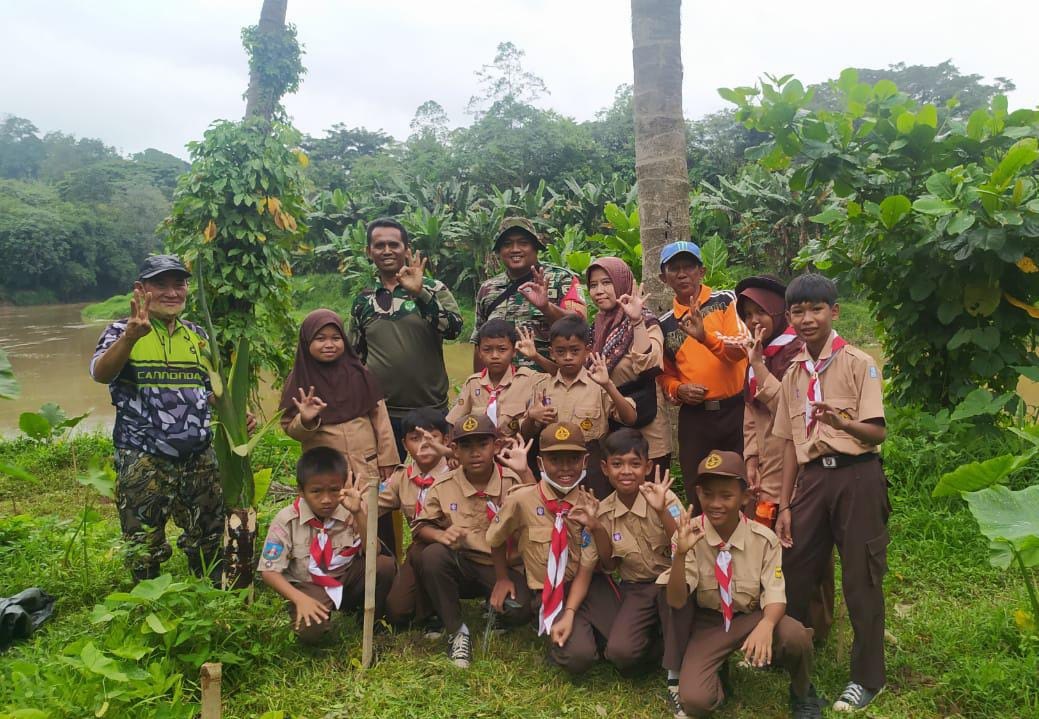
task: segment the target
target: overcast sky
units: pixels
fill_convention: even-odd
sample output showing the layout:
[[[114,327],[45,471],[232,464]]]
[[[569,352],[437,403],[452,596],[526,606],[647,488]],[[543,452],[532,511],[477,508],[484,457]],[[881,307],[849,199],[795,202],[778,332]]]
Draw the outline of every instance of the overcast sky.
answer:
[[[526,52],[525,67],[543,78],[551,94],[537,103],[583,121],[611,102],[617,85],[632,81],[629,1],[619,0],[289,0],[288,19],[297,25],[308,72],[298,93],[285,102],[298,128],[314,135],[336,123],[384,130],[403,140],[416,107],[429,98],[443,104],[453,126],[470,123],[464,107],[477,88],[474,71],[492,60],[498,42],[509,40]],[[239,40],[240,27],[257,22],[261,0],[0,0],[4,30],[0,50],[0,111],[30,118],[43,132],[56,130],[99,138],[127,153],[153,147],[185,157],[184,143],[198,138],[213,119],[241,117],[247,80],[246,59]],[[1011,109],[1039,104],[1039,47],[1030,34],[1039,24],[1039,1],[1014,0],[994,6],[971,0],[881,0],[846,2],[835,0],[697,2],[686,0],[682,14],[685,113],[690,119],[727,106],[716,94],[717,87],[752,84],[762,73],[794,73],[807,84],[836,76],[844,66],[885,67],[890,63],[935,64],[949,58],[965,73],[1011,77],[1019,88],[1010,96]]]

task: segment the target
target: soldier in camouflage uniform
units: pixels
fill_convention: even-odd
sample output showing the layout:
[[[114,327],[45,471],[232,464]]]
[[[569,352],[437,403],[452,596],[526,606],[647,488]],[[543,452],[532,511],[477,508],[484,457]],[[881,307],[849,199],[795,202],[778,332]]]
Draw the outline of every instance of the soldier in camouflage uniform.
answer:
[[[540,354],[548,357],[549,329],[552,323],[567,314],[576,314],[586,318],[586,309],[579,277],[567,269],[539,263],[537,256],[539,251],[546,249],[531,220],[519,217],[507,217],[502,222],[494,246],[506,271],[485,281],[477,291],[475,325],[470,341],[476,345],[479,328],[488,320],[498,318],[512,323],[517,329],[527,329],[533,332],[535,345]],[[516,365],[541,370],[534,361],[517,352],[514,361]],[[474,371],[482,369],[478,355],[478,347],[474,347]]]
[[[123,536],[131,546],[130,567],[135,580],[158,576],[160,564],[173,553],[164,533],[170,515],[183,532],[177,544],[186,553],[190,569],[200,577],[208,567],[211,576],[219,578],[219,557],[224,517],[222,493],[211,443],[210,406],[211,385],[201,361],[206,336],[200,328],[179,318],[186,302],[188,271],[175,255],[159,255],[146,259],[135,282],[130,316],[105,327],[89,367],[94,380],[108,384],[117,414],[112,438],[116,449],[117,503]]]

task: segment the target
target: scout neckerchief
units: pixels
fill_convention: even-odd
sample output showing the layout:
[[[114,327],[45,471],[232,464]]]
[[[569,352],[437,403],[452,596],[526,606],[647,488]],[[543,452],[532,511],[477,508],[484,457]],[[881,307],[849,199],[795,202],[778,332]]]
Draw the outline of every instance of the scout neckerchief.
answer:
[[[481,371],[480,378],[481,385],[488,397],[488,404],[485,413],[496,427],[498,424],[498,399],[501,393],[508,385],[505,384],[505,378],[508,377],[510,382],[514,377],[516,371],[515,367],[511,365],[497,386],[492,387],[487,379],[488,375],[488,371],[486,368]]]
[[[435,482],[435,477],[433,473],[426,475],[420,475],[417,470],[417,465],[413,464],[408,466],[405,477],[419,488],[418,493],[416,497],[414,515],[417,519],[422,511],[429,487]]]
[[[823,402],[823,393],[820,380],[820,376],[830,365],[839,352],[848,343],[835,332],[831,331],[831,354],[819,365],[810,358],[801,362],[801,366],[809,375],[809,381],[805,397],[806,435],[811,435],[816,425],[816,421],[813,415],[813,404]]]
[[[305,521],[306,525],[318,530],[311,543],[309,551],[308,571],[314,584],[322,587],[333,602],[336,609],[340,607],[343,593],[342,582],[329,575],[350,564],[360,551],[361,541],[359,536],[352,545],[341,549],[338,553],[334,552],[328,531],[341,521],[333,516],[323,521],[315,516]],[[299,517],[301,497],[297,497],[293,505]]]
[[[485,500],[486,514],[489,523],[494,522],[500,510],[500,506],[483,490],[476,490],[476,496]],[[512,538],[508,537],[506,544],[506,557],[512,556]],[[499,464],[497,469],[502,486],[502,494],[505,493],[503,471]]]
[[[770,359],[781,352],[784,347],[797,340],[797,335],[793,328],[788,326],[784,332],[778,335],[764,348],[763,353],[766,360]],[[749,397],[752,401],[756,395],[757,389],[757,382],[754,371],[752,366],[748,366],[748,371],[747,380],[749,392]]]
[[[568,538],[565,519],[574,504],[563,500],[547,499],[539,483],[538,492],[545,507],[554,517],[546,575],[542,591],[542,598],[538,621],[538,636],[550,631],[555,619],[562,610],[564,601],[564,580],[568,559]]]
[[[718,551],[716,558],[714,571],[718,584],[725,631],[729,631],[734,614],[731,589],[733,576],[732,558],[728,542],[723,541],[715,546]],[[703,516],[701,513],[701,527],[705,529]],[[741,522],[743,518],[741,514]]]

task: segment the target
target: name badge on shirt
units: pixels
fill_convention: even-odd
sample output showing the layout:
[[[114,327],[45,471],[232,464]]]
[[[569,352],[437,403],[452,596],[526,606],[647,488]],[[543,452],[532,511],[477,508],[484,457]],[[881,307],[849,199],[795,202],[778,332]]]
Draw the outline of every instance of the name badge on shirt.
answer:
[[[453,511],[457,511],[458,507],[457,503],[450,503],[450,510]]]

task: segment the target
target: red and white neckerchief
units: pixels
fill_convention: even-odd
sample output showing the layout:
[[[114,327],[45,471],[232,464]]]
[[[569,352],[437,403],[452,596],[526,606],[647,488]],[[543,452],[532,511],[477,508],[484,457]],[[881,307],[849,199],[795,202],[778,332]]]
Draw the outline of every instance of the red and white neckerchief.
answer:
[[[778,354],[784,347],[797,339],[797,335],[793,328],[788,326],[786,330],[774,338],[763,350],[764,357],[767,359],[771,358]],[[757,388],[757,383],[754,371],[752,366],[748,366],[748,372],[747,379],[750,397],[752,399],[756,396]]]
[[[554,517],[546,575],[542,591],[542,597],[538,620],[538,636],[550,631],[555,619],[563,609],[564,601],[564,579],[568,561],[569,547],[565,518],[573,507],[571,503],[563,500],[549,499],[545,496],[540,483],[538,483],[538,492],[545,507]]]
[[[418,473],[416,465],[413,464],[408,466],[405,477],[419,488],[415,503],[414,516],[416,519],[422,511],[427,494],[429,489],[435,481],[435,476],[431,473],[427,475],[422,475]]]
[[[484,491],[480,490],[476,490],[476,496],[485,500],[486,514],[489,523],[494,522],[500,510],[500,506]],[[506,544],[506,556],[510,557],[512,553],[513,542],[512,537],[508,537]],[[504,486],[503,471],[501,466],[497,466],[499,477],[502,483],[502,494],[504,494]]]
[[[480,379],[482,387],[487,394],[488,400],[488,404],[486,410],[486,414],[496,427],[498,424],[498,399],[500,395],[508,385],[504,384],[505,376],[509,377],[510,383],[515,374],[515,366],[510,366],[509,370],[503,377],[501,382],[496,386],[492,387],[489,382],[485,383],[488,373],[486,368],[481,371]]]
[[[729,631],[734,614],[732,595],[732,581],[733,577],[732,558],[729,544],[724,541],[715,546],[718,551],[716,558],[714,571],[718,584],[725,631]],[[702,514],[701,521],[702,527],[704,522]],[[741,521],[744,519],[741,514]]]
[[[820,380],[820,376],[830,365],[839,352],[848,343],[833,330],[831,336],[831,353],[823,362],[817,365],[812,359],[804,360],[800,363],[802,367],[809,375],[809,381],[805,397],[806,435],[811,435],[816,425],[816,421],[813,415],[813,404],[823,402],[823,393]]]
[[[328,531],[341,521],[333,516],[323,521],[315,516],[305,521],[305,525],[319,530],[313,539],[309,550],[308,571],[314,584],[322,587],[333,602],[336,609],[340,607],[342,601],[343,587],[342,582],[329,575],[350,564],[361,549],[361,539],[356,537],[354,544],[334,552]],[[297,497],[293,505],[299,517],[301,497]]]

